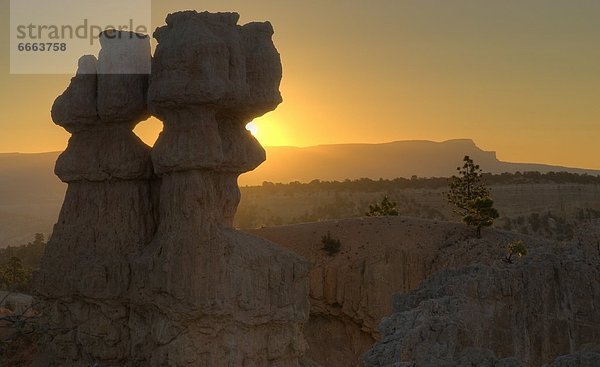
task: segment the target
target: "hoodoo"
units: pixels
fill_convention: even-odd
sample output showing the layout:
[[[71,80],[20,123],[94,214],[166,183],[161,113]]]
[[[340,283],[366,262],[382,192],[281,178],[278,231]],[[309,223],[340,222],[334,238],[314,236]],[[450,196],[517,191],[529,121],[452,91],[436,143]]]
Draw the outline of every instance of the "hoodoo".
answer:
[[[79,69],[65,93],[56,100],[52,113],[54,121],[74,135],[56,165],[56,174],[70,186],[35,283],[51,318],[51,339],[44,357],[50,366],[85,366],[95,363],[112,366],[297,366],[306,348],[301,327],[309,316],[307,263],[298,256],[267,241],[232,229],[232,222],[240,197],[236,177],[259,166],[266,159],[263,148],[243,126],[253,119],[276,108],[282,100],[279,90],[282,71],[279,55],[272,41],[273,30],[269,22],[237,25],[239,17],[236,13],[200,13],[189,11],[168,15],[166,26],[157,29],[154,35],[159,43],[151,59],[149,38],[124,32],[101,36],[102,46],[99,57],[85,56],[79,62]],[[164,129],[153,149],[143,144],[131,129],[151,114],[164,121]],[[152,60],[152,73],[138,72]]]

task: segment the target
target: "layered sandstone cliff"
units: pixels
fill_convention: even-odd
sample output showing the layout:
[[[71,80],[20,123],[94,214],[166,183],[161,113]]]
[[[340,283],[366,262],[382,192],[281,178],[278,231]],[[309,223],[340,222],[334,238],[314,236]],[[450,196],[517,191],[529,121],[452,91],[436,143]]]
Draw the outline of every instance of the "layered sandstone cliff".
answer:
[[[418,366],[447,366],[460,365],[465,357],[472,357],[472,350],[484,351],[489,356],[493,355],[511,365],[540,366],[563,354],[575,353],[584,344],[600,341],[600,281],[600,261],[583,256],[583,251],[576,248],[556,247],[541,249],[525,257],[523,261],[513,264],[474,265],[453,269],[446,269],[426,280],[417,290],[395,296],[393,314],[382,321],[380,328],[383,338],[365,356],[365,366],[413,365]],[[479,366],[497,366],[500,362],[489,358],[490,362],[475,364]]]
[[[486,230],[482,239],[474,239],[472,230],[461,224],[402,217],[383,217],[379,218],[359,218],[258,229],[250,232],[281,244],[308,259],[313,265],[310,275],[311,316],[305,328],[305,336],[309,345],[307,355],[322,366],[362,366],[364,353],[381,340],[378,325],[383,318],[391,316],[394,311],[392,300],[393,294],[404,294],[419,288],[424,280],[445,269],[457,269],[477,263],[484,267],[512,269],[522,265],[507,266],[502,260],[506,255],[506,244],[521,238],[529,248],[528,259],[543,258],[549,253],[566,253],[578,261],[600,262],[598,255],[590,252],[587,244],[578,242],[563,244],[548,240],[495,230]],[[482,360],[509,363],[514,354],[496,354],[489,349],[461,344],[452,363]],[[341,251],[333,257],[322,250],[321,237],[328,233],[342,242]],[[576,284],[578,279],[564,269],[557,269],[562,279]],[[548,347],[558,355],[570,353],[576,349]],[[539,269],[552,269],[552,262],[537,265]],[[593,316],[587,315],[582,319],[596,326]],[[382,366],[395,366],[396,360],[389,359]],[[511,332],[518,334],[520,325],[515,324]],[[402,325],[407,333],[415,325]],[[590,284],[598,285],[599,279],[590,278]],[[591,338],[583,337],[581,343],[592,342]],[[546,279],[549,287],[553,286],[552,279]],[[574,302],[586,302],[583,297]],[[427,364],[415,364],[415,366],[430,366]],[[490,325],[489,330],[495,329],[496,325]],[[496,341],[503,343],[506,338]],[[534,298],[530,302],[540,302]],[[563,317],[569,310],[564,310]]]

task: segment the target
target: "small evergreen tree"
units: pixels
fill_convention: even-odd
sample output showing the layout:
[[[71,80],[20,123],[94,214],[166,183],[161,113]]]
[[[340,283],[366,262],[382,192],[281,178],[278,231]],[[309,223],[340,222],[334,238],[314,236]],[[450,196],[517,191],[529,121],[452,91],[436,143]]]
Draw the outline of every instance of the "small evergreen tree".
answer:
[[[449,183],[449,192],[447,192],[447,196],[448,202],[456,207],[456,212],[464,217],[469,212],[469,203],[478,198],[490,196],[490,190],[489,189],[482,180],[482,171],[479,165],[474,164],[474,162],[468,155],[463,158],[464,163],[462,167],[458,167],[456,168],[460,176],[452,176]]]
[[[391,202],[387,196],[384,197],[381,203],[377,203],[375,204],[369,205],[369,210],[366,214],[366,216],[398,216],[399,214],[397,207],[397,202]]]
[[[467,214],[463,218],[463,222],[470,226],[476,227],[476,234],[477,238],[481,238],[481,228],[484,227],[491,226],[494,220],[499,217],[499,213],[493,206],[493,200],[489,197],[479,197],[469,202],[467,206]]]
[[[493,206],[494,202],[490,196],[490,190],[482,180],[482,171],[469,156],[465,156],[463,167],[457,167],[460,176],[452,176],[449,183],[449,191],[447,195],[448,202],[455,206],[455,212],[462,216],[463,222],[470,226],[476,227],[476,232],[477,238],[481,238],[481,228],[492,225],[495,219],[499,217],[499,213]]]

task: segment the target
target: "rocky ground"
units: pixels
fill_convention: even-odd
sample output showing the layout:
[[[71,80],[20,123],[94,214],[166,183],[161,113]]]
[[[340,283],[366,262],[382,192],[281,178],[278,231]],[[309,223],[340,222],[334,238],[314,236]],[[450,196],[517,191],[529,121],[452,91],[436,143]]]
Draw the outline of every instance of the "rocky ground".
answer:
[[[303,331],[309,346],[304,366],[342,367],[355,366],[378,366],[419,367],[423,366],[538,367],[600,367],[600,254],[594,241],[600,230],[600,223],[589,223],[573,241],[561,243],[493,229],[484,230],[482,239],[475,239],[473,230],[461,224],[404,217],[381,217],[377,218],[359,218],[257,229],[248,232],[284,246],[308,260],[312,266],[310,274],[310,318]],[[522,239],[529,249],[528,255],[509,264],[504,261],[508,242]],[[341,242],[341,251],[331,257],[323,250],[321,240],[327,234]]]
[[[30,366],[34,358],[38,351],[35,339],[36,335],[31,327],[33,324],[26,321],[27,320],[35,321],[36,313],[32,310],[33,298],[29,296],[21,294],[16,294],[0,291],[0,366]]]
[[[599,306],[591,295],[600,295],[598,269],[599,257],[593,244],[580,240],[562,243],[496,230],[485,230],[482,239],[474,238],[472,230],[461,224],[400,217],[361,218],[258,229],[250,232],[281,244],[309,260],[313,266],[310,276],[311,317],[304,331],[309,344],[308,357],[322,366],[362,366],[362,355],[376,343],[381,343],[367,356],[386,356],[367,359],[368,366],[405,366],[459,366],[462,353],[470,347],[487,346],[471,353],[470,358],[478,354],[506,357],[520,357],[523,366],[540,366],[560,355],[574,353],[583,344],[600,341],[600,336],[593,330],[600,329]],[[398,294],[395,301],[412,291],[422,295],[413,302],[418,314],[408,319],[403,314],[394,319],[399,311],[392,303],[392,294]],[[529,255],[511,265],[504,262],[507,243],[522,239],[529,248]],[[401,354],[417,345],[430,346],[419,352],[429,357],[438,349],[449,344],[456,346],[451,358],[418,360],[414,352]],[[423,336],[423,329],[440,327],[431,320],[432,314],[452,325],[463,325],[452,334],[433,333]],[[340,240],[342,247],[338,254],[330,256],[322,250],[321,237],[328,233]],[[455,340],[458,334],[469,334],[476,325],[481,333],[468,341]],[[409,347],[390,344],[389,339],[412,340]],[[450,301],[452,297],[462,302],[460,310]],[[595,226],[591,225],[586,234],[592,239]],[[509,290],[494,285],[508,283]],[[454,313],[461,311],[463,318],[456,319]],[[379,327],[380,320],[394,314]],[[402,330],[406,335],[397,335],[396,329]],[[482,288],[473,295],[472,287]],[[429,310],[427,315],[419,307]]]

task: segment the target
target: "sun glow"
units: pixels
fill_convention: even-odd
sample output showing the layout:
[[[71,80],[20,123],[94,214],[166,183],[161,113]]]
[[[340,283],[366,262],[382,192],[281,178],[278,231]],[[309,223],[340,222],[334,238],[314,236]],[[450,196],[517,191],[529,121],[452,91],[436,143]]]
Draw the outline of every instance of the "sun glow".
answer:
[[[257,119],[245,125],[245,127],[253,136],[259,140],[261,144],[269,146],[279,145],[284,141],[282,127],[271,123],[272,122],[263,118],[261,119]],[[153,117],[137,125],[134,131],[137,136],[149,146],[154,146],[155,143],[160,133],[163,129],[163,123],[159,120]]]
[[[258,134],[259,128],[257,124],[253,122],[251,122],[246,125],[246,128],[254,137],[258,137]]]

